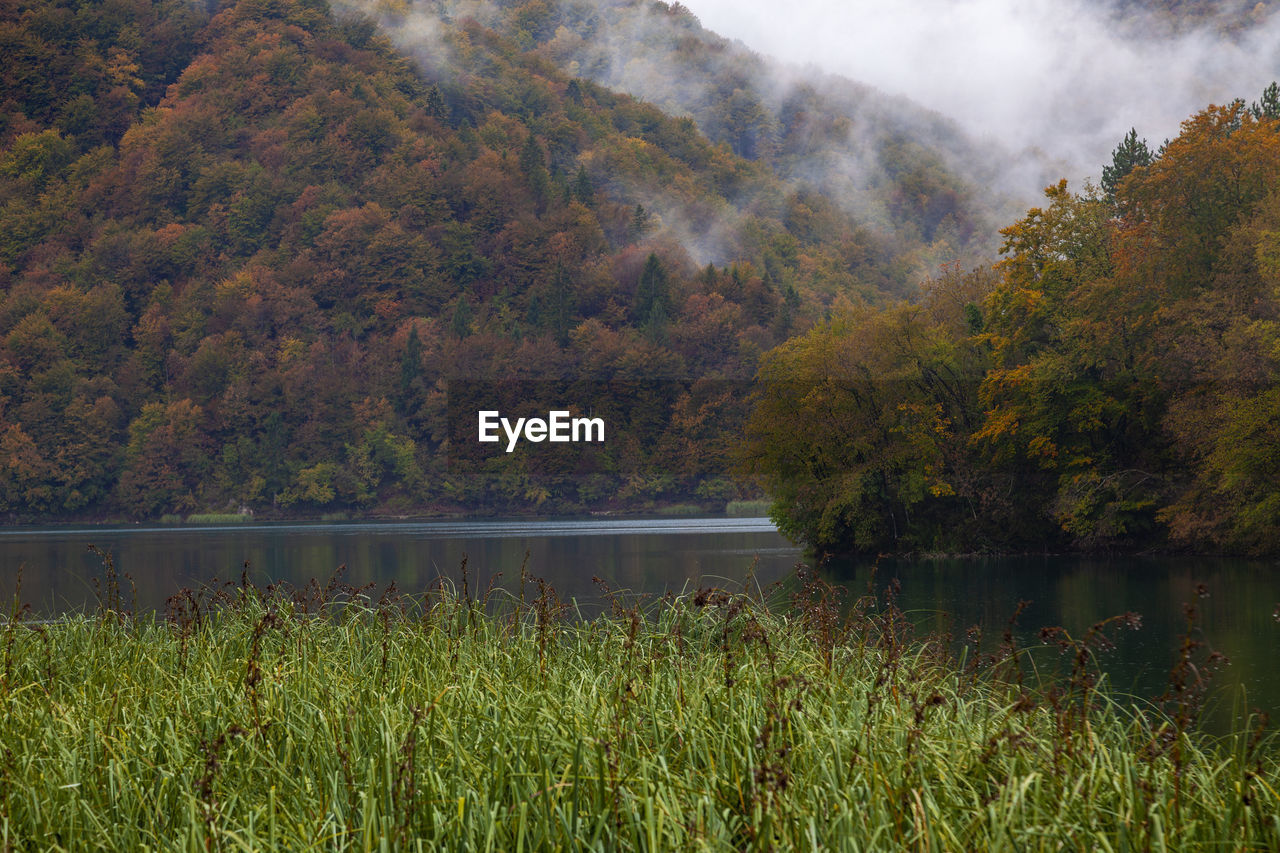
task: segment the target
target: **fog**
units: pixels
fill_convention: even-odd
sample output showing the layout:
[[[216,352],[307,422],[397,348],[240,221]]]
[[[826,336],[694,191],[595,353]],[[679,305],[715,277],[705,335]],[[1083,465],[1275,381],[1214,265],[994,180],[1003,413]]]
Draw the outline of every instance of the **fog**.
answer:
[[[1158,23],[1132,17],[1121,23],[1098,6],[1052,0],[912,0],[908,3],[885,3],[874,0],[791,0],[785,4],[755,0],[684,0],[703,26],[789,63],[810,64],[906,97],[957,120],[976,138],[997,140],[1007,149],[1061,164],[1066,178],[1097,177],[1117,143],[1132,126],[1155,147],[1177,134],[1181,121],[1210,103],[1225,103],[1237,97],[1255,100],[1270,81],[1280,78],[1280,4],[1269,11],[1262,2],[1230,23],[1245,26],[1233,36],[1222,33],[1226,20],[1157,35]]]
[[[1041,201],[1043,188],[1066,176],[1077,189],[1086,177],[1096,183],[1119,141],[1134,126],[1153,149],[1178,134],[1180,122],[1211,103],[1258,99],[1268,82],[1280,78],[1280,0],[1274,13],[1223,0],[1217,20],[1197,23],[1114,13],[1111,0],[914,0],[897,5],[858,0],[797,0],[785,5],[745,0],[683,0],[679,3],[644,0],[549,0],[524,6],[490,0],[337,0],[376,18],[429,76],[443,79],[466,69],[450,46],[449,29],[467,18],[516,36],[566,72],[649,101],[670,114],[691,117],[711,140],[732,145],[736,153],[768,162],[787,186],[815,187],[872,232],[902,243],[921,271],[956,260],[971,264],[993,254],[1001,227]],[[615,176],[600,175],[622,196],[641,202],[698,263],[721,262],[734,253],[732,216],[693,220],[658,186],[623,186]],[[929,193],[903,196],[904,179]],[[751,199],[728,199],[731,206],[751,206]],[[923,198],[918,211],[902,202]],[[534,21],[524,31],[526,7]]]

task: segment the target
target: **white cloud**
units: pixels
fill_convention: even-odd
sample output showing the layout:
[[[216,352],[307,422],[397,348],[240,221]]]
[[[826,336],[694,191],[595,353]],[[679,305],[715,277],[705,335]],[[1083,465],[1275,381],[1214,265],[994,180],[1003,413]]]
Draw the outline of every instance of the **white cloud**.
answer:
[[[683,0],[705,27],[791,63],[808,63],[907,97],[952,117],[977,136],[997,138],[1014,150],[1037,149],[1075,171],[1067,177],[1097,176],[1118,141],[1132,125],[1154,146],[1177,134],[1180,122],[1209,103],[1224,103],[1235,97],[1257,98],[1267,83],[1280,77],[1280,14],[1275,14],[1241,40],[1228,39],[1208,27],[1163,38],[1143,34],[1143,27],[1129,26],[1126,33],[1096,7],[1052,0],[912,0],[905,2],[790,0],[784,4],[742,0]]]

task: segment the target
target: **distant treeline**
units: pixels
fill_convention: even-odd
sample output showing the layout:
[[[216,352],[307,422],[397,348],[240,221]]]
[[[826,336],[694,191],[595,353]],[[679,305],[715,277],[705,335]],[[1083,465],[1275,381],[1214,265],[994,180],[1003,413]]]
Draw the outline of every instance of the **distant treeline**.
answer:
[[[1260,553],[1280,549],[1280,123],[1280,90],[1272,83],[1259,102],[1212,106],[1184,122],[1181,134],[1154,153],[1132,132],[1117,149],[1100,186],[1070,193],[1065,182],[1046,190],[1047,202],[1004,231],[1003,259],[993,268],[943,274],[919,303],[882,308],[848,305],[822,324],[768,354],[760,372],[759,400],[749,425],[747,466],[775,498],[774,515],[788,534],[824,551],[1171,548]]]

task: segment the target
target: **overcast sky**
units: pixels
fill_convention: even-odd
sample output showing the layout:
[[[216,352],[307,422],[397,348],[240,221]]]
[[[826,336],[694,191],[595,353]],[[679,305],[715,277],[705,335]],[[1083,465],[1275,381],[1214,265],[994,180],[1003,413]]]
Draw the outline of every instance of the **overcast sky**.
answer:
[[[1235,97],[1256,100],[1267,83],[1280,77],[1280,12],[1271,15],[1244,43],[1233,44],[1207,29],[1167,39],[1123,38],[1098,15],[1062,0],[846,0],[840,3],[820,0],[682,0],[709,30],[740,40],[752,49],[794,63],[810,63],[911,99],[955,118],[980,137],[997,137],[1016,150],[1036,146],[1068,167],[1067,177],[1097,176],[1118,141],[1132,125],[1154,146],[1177,134],[1180,121],[1210,103],[1223,103]]]

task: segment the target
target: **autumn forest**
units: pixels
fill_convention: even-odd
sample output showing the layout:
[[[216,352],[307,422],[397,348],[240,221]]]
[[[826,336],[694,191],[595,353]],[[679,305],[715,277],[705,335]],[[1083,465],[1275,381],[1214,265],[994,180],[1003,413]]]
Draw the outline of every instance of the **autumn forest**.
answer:
[[[1280,93],[1275,86],[1187,117],[1177,138],[1152,146],[1135,133],[1120,141],[1097,186],[1050,183],[1040,207],[1013,213],[981,148],[940,117],[830,79],[764,86],[764,60],[707,32],[679,3],[503,1],[472,10],[448,3],[347,5],[319,0],[0,0],[0,516],[8,521],[157,519],[210,511],[283,517],[638,511],[769,497],[782,531],[820,551],[988,551],[1025,549],[1271,551],[1280,543]],[[485,382],[537,389],[629,388],[613,417],[627,428],[591,457],[469,456],[449,422],[462,392]],[[689,85],[663,93],[652,75],[666,65]],[[627,32],[618,60],[604,54]]]

